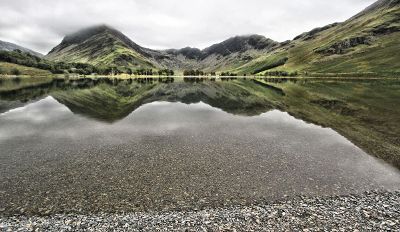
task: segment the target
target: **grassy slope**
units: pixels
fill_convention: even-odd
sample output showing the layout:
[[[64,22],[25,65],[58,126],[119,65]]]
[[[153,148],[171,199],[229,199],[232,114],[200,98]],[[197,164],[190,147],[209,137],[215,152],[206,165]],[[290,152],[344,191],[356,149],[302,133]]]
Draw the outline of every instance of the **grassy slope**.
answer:
[[[372,36],[372,29],[386,22],[391,22],[387,27],[395,27],[400,28],[399,22],[400,18],[400,7],[397,6],[389,9],[383,9],[370,12],[357,18],[353,18],[345,22],[324,31],[320,32],[312,39],[307,40],[303,39],[295,40],[289,44],[275,51],[271,54],[267,54],[234,70],[239,73],[248,73],[260,68],[264,65],[271,62],[278,57],[289,57],[288,62],[284,65],[270,70],[314,72],[317,73],[338,73],[371,72],[381,73],[392,72],[400,72],[400,45],[399,40],[400,36],[400,32],[396,32],[388,35]],[[373,38],[371,45],[359,45],[355,47],[347,49],[346,54],[338,54],[332,55],[322,54],[318,54],[315,50],[328,47],[339,41],[356,37],[366,37],[366,35]]]
[[[400,59],[400,45],[398,41],[400,36],[399,32],[394,34],[385,36],[381,38],[372,46],[361,46],[353,53],[348,55],[332,58],[334,59],[326,59],[313,63],[307,70],[311,72],[334,73],[361,71],[361,72],[386,73],[395,72],[400,73],[400,62],[396,62]]]
[[[262,56],[256,59],[249,63],[243,65],[232,70],[232,72],[242,74],[249,74],[258,73],[257,69],[258,70],[264,70],[264,67],[273,65],[273,64],[282,59],[288,57],[287,52],[280,50],[278,52],[274,52],[270,54]]]
[[[244,52],[235,53],[225,56],[220,56],[212,55],[203,60],[199,61],[192,61],[194,65],[192,65],[194,69],[200,69],[206,72],[224,72],[229,70],[233,70],[246,64],[251,60],[255,59],[261,56],[261,55],[267,51],[259,50],[252,49]]]
[[[49,71],[40,69],[34,68],[29,67],[11,63],[4,62],[0,62],[0,68],[4,74],[11,74],[11,71],[14,69],[18,69],[21,73],[21,75],[37,76],[50,75],[52,74]]]

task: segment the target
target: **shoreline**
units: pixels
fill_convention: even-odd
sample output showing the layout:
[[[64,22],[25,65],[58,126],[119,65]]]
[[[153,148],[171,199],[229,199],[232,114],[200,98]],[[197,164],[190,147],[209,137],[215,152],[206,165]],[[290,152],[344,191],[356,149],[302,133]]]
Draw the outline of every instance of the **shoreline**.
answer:
[[[375,75],[366,76],[354,74],[355,75],[339,75],[341,74],[333,75],[309,75],[287,76],[261,75],[234,75],[230,76],[210,75],[202,75],[196,76],[186,75],[168,75],[170,76],[162,75],[131,75],[127,74],[115,75],[91,75],[69,74],[36,75],[32,76],[33,75],[8,75],[0,74],[0,79],[4,80],[17,78],[28,79],[42,78],[74,80],[75,79],[95,79],[100,78],[115,79],[119,79],[123,80],[128,79],[142,79],[147,78],[158,79],[175,78],[182,79],[186,78],[190,79],[194,78],[195,79],[250,79],[248,80],[257,79],[274,79],[301,80],[305,79],[314,80],[399,80],[400,76],[394,75],[393,76]]]
[[[118,231],[186,231],[239,231],[300,230],[307,231],[330,230],[400,230],[400,190],[396,191],[370,191],[360,194],[355,194],[340,196],[302,197],[287,198],[281,201],[244,206],[235,206],[195,210],[154,212],[118,213],[79,214],[58,214],[47,216],[9,216],[0,216],[0,231],[6,231],[24,230],[29,231],[43,230],[48,231],[84,231],[88,230],[103,231],[113,230]]]

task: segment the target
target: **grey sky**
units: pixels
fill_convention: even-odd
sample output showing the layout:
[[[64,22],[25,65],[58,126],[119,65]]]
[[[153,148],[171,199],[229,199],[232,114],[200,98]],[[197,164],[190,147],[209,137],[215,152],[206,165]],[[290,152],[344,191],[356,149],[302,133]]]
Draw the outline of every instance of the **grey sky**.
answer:
[[[88,26],[105,23],[120,30],[138,44],[143,46],[157,49],[170,48],[177,48],[189,46],[202,48],[236,35],[249,34],[261,34],[272,39],[279,41],[290,39],[305,31],[334,22],[343,21],[357,13],[375,1],[373,0],[337,0],[333,1],[323,0],[140,0],[67,0],[0,0],[1,15],[0,20],[0,39],[21,45],[46,54],[50,49],[59,43],[66,34]]]

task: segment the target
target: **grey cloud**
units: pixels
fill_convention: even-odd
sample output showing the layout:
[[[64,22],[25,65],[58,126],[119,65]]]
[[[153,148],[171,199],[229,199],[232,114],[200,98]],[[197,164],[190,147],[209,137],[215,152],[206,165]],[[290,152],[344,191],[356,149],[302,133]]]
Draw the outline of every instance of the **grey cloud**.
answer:
[[[291,39],[302,32],[310,30],[316,27],[339,21],[343,21],[355,14],[374,2],[373,0],[340,0],[332,1],[310,0],[242,0],[235,1],[227,0],[204,0],[200,1],[190,0],[149,0],[145,1],[133,0],[116,0],[112,1],[100,0],[72,0],[68,1],[54,0],[1,0],[2,17],[0,19],[0,39],[16,43],[41,52],[46,53],[62,39],[64,35],[88,26],[104,23],[116,27],[140,45],[152,48],[177,48],[187,46],[197,47],[201,48],[235,35],[256,33],[280,41]]]

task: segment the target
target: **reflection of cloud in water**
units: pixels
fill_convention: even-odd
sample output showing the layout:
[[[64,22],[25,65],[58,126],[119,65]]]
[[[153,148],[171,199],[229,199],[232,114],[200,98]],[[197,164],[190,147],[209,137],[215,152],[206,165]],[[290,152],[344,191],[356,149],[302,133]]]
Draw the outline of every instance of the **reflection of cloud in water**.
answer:
[[[40,132],[43,132],[43,129],[51,128],[58,120],[66,119],[72,116],[67,108],[57,102],[51,97],[47,97],[47,98],[26,106],[10,110],[0,115],[0,139],[12,139],[16,137],[25,136],[41,136]]]
[[[66,107],[60,104],[51,97],[46,98],[38,101],[32,104],[26,106],[13,109],[9,110],[9,111],[2,114],[0,116],[4,116],[6,119],[23,120],[31,120],[32,123],[38,122],[38,123],[53,119],[59,114],[63,114],[69,111]]]

